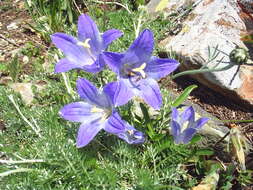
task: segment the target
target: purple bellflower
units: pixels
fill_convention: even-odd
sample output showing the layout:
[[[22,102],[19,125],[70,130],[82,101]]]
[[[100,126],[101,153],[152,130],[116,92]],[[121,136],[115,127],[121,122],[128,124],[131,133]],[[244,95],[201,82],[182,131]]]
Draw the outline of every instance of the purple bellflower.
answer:
[[[105,52],[103,55],[105,61],[112,70],[117,74],[119,79],[116,83],[119,88],[117,89],[120,94],[119,98],[116,102],[117,105],[121,105],[125,104],[134,96],[138,96],[144,99],[144,101],[155,109],[159,109],[162,104],[162,98],[159,86],[156,80],[166,76],[172,72],[177,68],[179,64],[176,60],[170,59],[162,59],[151,55],[153,51],[154,45],[154,39],[152,31],[145,29],[133,43],[125,53],[119,53]],[[122,86],[126,86],[121,89]]]
[[[86,79],[81,78],[77,80],[77,90],[80,97],[83,101],[72,103],[64,106],[60,111],[60,115],[65,119],[71,121],[77,122],[81,122],[77,137],[77,147],[83,147],[87,145],[96,135],[102,129],[117,136],[125,141],[130,144],[136,144],[143,143],[145,140],[143,133],[138,131],[124,120],[123,121],[117,112],[116,113],[115,107],[114,96],[116,96],[115,91],[115,84],[110,83],[105,86],[101,92],[92,84]]]
[[[98,72],[102,70],[104,66],[104,62],[101,58],[101,54],[103,54],[103,52],[108,46],[114,40],[118,38],[123,34],[121,31],[114,29],[108,30],[102,34],[100,34],[96,24],[94,22],[87,14],[83,14],[79,16],[78,23],[78,38],[62,33],[56,33],[51,36],[52,41],[56,46],[58,48],[64,53],[66,57],[62,59],[56,64],[55,69],[56,73],[68,71],[72,69],[82,69],[88,72],[92,72],[93,73]]]
[[[209,119],[204,117],[199,119],[196,122],[195,119],[195,114],[194,110],[192,106],[190,106],[186,108],[185,109],[180,115],[176,108],[172,108],[171,130],[176,145],[177,144],[185,144],[189,143],[192,138],[197,132]]]

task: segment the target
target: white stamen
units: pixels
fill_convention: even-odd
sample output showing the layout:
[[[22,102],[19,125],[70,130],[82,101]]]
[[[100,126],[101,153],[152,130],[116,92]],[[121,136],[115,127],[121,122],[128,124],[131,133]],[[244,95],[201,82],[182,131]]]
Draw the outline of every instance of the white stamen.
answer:
[[[146,67],[146,63],[143,63],[140,67],[132,69],[132,71],[137,72],[139,72],[141,74],[142,78],[145,78],[146,76],[146,72],[145,74],[144,70]]]

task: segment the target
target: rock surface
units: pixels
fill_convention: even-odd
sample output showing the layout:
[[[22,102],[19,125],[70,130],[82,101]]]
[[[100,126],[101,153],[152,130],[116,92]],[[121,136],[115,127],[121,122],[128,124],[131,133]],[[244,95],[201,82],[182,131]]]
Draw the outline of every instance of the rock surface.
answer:
[[[174,50],[181,60],[181,70],[187,70],[199,68],[204,65],[208,68],[211,68],[216,65],[218,61],[222,60],[218,67],[224,67],[231,63],[229,56],[230,52],[238,46],[246,49],[250,47],[241,40],[242,35],[247,34],[249,29],[253,29],[253,22],[250,13],[245,11],[242,7],[245,6],[250,7],[251,4],[246,0],[240,0],[239,5],[236,0],[205,0],[199,1],[195,0],[170,0],[165,10],[169,12],[179,9],[186,4],[192,3],[196,5],[194,8],[184,21],[182,29],[177,35],[169,37],[159,44],[167,51]],[[209,87],[232,98],[249,102],[253,105],[253,66],[249,65],[238,65],[234,64],[230,69],[224,71],[192,75],[192,77]],[[214,60],[205,65],[205,64],[209,59],[208,46],[213,52],[217,44],[219,55]]]
[[[25,103],[26,104],[28,105],[32,103],[34,95],[32,89],[32,84],[30,83],[14,83],[9,86],[16,92],[20,93],[20,94],[22,98]]]

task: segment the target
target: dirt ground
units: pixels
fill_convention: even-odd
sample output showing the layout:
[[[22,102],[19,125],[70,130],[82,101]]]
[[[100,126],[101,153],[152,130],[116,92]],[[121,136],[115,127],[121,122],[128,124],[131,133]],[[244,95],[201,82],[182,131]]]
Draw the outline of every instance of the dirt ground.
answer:
[[[18,0],[14,1],[0,1],[0,60],[1,64],[5,64],[7,62],[11,60],[13,55],[18,52],[18,50],[24,46],[26,42],[33,42],[33,43],[46,48],[45,44],[37,34],[33,31],[29,25],[33,23],[31,18],[25,10],[25,6],[24,1]]]

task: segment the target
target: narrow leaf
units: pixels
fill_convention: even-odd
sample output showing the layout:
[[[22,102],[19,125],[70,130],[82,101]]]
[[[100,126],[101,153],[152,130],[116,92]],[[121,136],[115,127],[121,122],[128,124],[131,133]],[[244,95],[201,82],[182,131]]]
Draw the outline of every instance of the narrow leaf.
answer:
[[[214,154],[214,151],[210,149],[201,149],[196,151],[196,155],[203,156],[209,156]]]
[[[183,92],[172,104],[173,107],[176,107],[183,103],[185,101],[192,91],[198,87],[197,85],[190,85],[192,86],[188,86]]]

